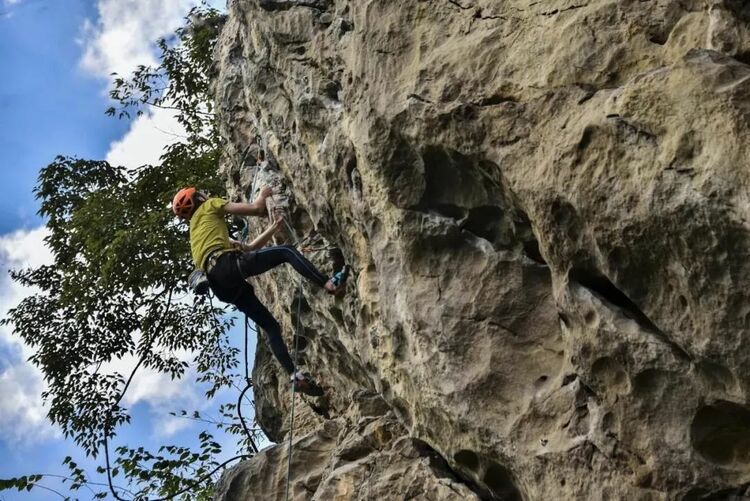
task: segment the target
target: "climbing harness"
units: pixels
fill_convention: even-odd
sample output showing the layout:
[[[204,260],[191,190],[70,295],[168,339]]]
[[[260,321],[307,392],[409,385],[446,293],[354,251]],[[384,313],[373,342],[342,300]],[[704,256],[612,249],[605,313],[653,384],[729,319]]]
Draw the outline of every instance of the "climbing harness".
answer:
[[[188,283],[190,288],[194,294],[199,295],[206,295],[209,291],[209,283],[206,274],[201,270],[196,268],[191,273],[188,278]]]

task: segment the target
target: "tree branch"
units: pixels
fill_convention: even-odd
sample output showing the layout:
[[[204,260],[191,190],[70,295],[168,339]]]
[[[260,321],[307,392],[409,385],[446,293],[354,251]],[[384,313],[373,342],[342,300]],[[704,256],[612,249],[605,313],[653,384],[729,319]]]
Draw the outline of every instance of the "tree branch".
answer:
[[[148,340],[147,346],[126,382],[120,395],[114,404],[111,406],[105,421],[104,440],[105,457],[108,483],[111,494],[119,501],[128,501],[119,497],[113,486],[109,453],[108,440],[112,425],[111,420],[112,413],[124,397],[136,373],[151,350],[152,345],[156,338],[155,333],[152,338]],[[161,318],[161,322],[154,331],[155,332],[159,330],[171,307],[172,299],[173,289],[170,289],[164,314]]]

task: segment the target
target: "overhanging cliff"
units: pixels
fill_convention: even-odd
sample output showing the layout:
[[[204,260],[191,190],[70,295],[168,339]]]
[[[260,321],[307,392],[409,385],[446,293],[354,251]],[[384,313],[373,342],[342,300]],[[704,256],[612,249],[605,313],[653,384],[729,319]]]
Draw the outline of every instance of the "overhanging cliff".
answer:
[[[217,52],[216,102],[228,147],[224,169],[234,198],[252,197],[252,187],[273,184],[309,257],[328,272],[342,256],[355,270],[345,299],[333,299],[305,284],[302,303],[296,295],[298,280],[291,270],[275,271],[255,281],[257,292],[281,320],[289,344],[299,308],[304,333],[301,356],[308,370],[328,387],[327,398],[297,400],[292,492],[294,499],[688,499],[742,495],[750,482],[750,410],[748,406],[750,314],[749,165],[745,146],[750,136],[750,6],[737,0],[559,1],[232,0]],[[225,474],[217,499],[282,499],[286,480],[286,445],[280,445]],[[274,440],[285,439],[291,402],[286,378],[261,341],[253,373],[259,422]],[[266,159],[255,165],[259,149]]]

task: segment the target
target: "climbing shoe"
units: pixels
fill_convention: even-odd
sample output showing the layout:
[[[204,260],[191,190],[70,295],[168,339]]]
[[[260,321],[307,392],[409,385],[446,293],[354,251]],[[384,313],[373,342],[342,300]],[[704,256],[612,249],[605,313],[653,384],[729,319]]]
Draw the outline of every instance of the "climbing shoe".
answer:
[[[344,265],[342,269],[336,273],[334,275],[329,281],[333,288],[331,289],[327,289],[329,294],[340,295],[344,292],[350,269],[348,265]]]
[[[307,374],[297,372],[292,376],[292,380],[295,392],[317,397],[318,396],[322,396],[324,393],[323,389],[315,383],[313,379]]]

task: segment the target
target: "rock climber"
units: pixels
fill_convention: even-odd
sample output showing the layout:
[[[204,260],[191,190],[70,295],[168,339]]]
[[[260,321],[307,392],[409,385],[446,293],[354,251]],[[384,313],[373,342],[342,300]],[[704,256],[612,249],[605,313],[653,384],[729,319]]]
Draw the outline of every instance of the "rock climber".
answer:
[[[263,330],[273,353],[282,366],[290,375],[295,391],[315,396],[323,395],[323,391],[308,374],[298,371],[283,340],[278,322],[256,296],[247,278],[261,274],[287,262],[302,276],[335,296],[344,293],[348,271],[346,266],[329,280],[294,247],[287,245],[262,248],[284,224],[284,218],[276,213],[270,226],[251,242],[247,244],[230,239],[225,218],[226,214],[241,216],[263,216],[266,211],[266,199],[273,194],[269,187],[263,188],[256,200],[250,203],[229,202],[220,198],[210,198],[192,186],[180,190],[173,199],[172,208],[175,215],[189,222],[191,251],[195,267],[205,272],[211,289],[220,300],[235,305]]]

